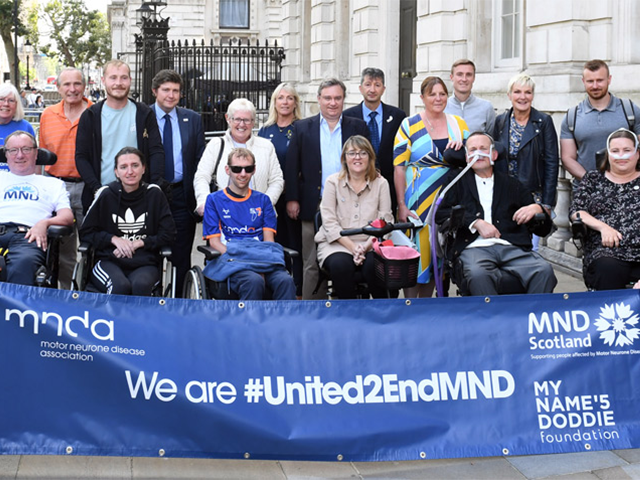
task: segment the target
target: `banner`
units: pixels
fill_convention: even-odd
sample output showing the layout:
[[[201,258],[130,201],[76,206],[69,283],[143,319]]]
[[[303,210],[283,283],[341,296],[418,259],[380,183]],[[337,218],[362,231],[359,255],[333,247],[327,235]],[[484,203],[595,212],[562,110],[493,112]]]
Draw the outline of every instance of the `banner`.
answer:
[[[0,453],[368,461],[534,454],[640,448],[640,368],[639,291],[590,292],[570,294],[404,300],[251,302],[179,300],[99,295],[0,284],[0,363],[2,371],[0,391]]]

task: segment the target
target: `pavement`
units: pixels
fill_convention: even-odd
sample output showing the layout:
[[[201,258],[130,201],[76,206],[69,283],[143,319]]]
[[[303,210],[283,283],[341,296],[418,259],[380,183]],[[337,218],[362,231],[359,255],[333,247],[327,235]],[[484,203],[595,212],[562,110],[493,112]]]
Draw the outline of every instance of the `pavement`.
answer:
[[[49,480],[66,479],[200,479],[251,480],[376,479],[380,480],[429,479],[481,479],[494,480],[498,479],[519,480],[528,479],[597,480],[640,479],[640,449],[542,455],[515,456],[387,462],[316,462],[294,461],[225,460],[166,458],[59,456],[21,455],[0,455],[0,479],[45,479]],[[585,291],[582,279],[560,267],[555,270],[558,278],[557,293]]]

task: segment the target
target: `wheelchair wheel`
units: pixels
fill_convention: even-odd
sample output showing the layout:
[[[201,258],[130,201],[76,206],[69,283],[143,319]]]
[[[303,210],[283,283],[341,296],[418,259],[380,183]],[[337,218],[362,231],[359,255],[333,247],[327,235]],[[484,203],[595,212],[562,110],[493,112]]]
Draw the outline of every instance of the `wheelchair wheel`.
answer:
[[[185,280],[183,290],[183,298],[200,300],[209,298],[206,285],[206,280],[200,267],[196,266],[188,270]]]

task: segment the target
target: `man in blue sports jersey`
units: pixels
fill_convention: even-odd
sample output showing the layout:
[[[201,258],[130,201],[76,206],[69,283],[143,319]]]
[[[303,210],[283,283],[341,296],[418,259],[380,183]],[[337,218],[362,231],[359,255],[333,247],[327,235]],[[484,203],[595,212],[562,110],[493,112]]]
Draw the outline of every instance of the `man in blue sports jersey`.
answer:
[[[272,290],[274,300],[295,300],[295,284],[285,268],[282,247],[274,242],[277,224],[275,211],[269,198],[264,194],[251,189],[250,184],[256,168],[254,154],[246,148],[236,148],[229,155],[225,169],[230,181],[228,187],[210,194],[207,198],[204,213],[203,234],[211,247],[221,252],[222,256],[207,265],[204,272],[205,276],[217,281],[228,280],[230,289],[237,294],[241,300],[263,300],[266,285]]]

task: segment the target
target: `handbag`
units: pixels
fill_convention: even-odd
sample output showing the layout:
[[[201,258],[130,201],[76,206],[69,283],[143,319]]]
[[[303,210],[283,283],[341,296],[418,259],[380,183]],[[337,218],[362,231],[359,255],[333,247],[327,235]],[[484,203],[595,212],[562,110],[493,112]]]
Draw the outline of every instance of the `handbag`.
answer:
[[[220,138],[220,146],[218,156],[213,170],[212,179],[210,183],[210,192],[214,192],[220,189],[217,183],[217,172],[222,156],[224,150],[225,144],[224,138]]]

